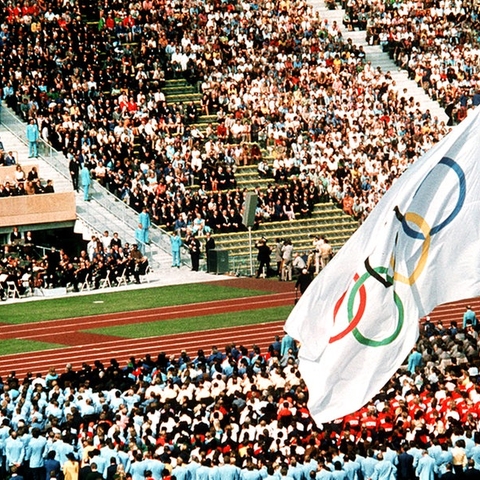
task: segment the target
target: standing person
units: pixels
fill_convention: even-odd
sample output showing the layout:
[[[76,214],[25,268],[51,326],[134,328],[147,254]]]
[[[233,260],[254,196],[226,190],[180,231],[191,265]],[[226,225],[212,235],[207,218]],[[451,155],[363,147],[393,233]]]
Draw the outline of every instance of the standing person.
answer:
[[[281,239],[278,237],[275,241],[275,261],[277,265],[277,275],[280,280],[281,276],[282,256],[282,251],[283,243]]]
[[[86,165],[85,163],[84,163],[81,170],[81,181],[84,192],[83,199],[88,202],[89,200],[89,193],[91,182],[91,175],[90,171]]]
[[[371,478],[373,480],[396,480],[396,468],[390,461],[384,460],[384,457],[382,453],[378,453],[377,458],[378,462],[375,464]]]
[[[139,251],[144,255],[146,250],[145,248],[144,235],[144,231],[141,223],[139,223],[136,229],[134,234],[135,240],[138,246]]]
[[[469,459],[471,460],[468,460],[468,466],[463,475],[465,480],[476,480],[480,479],[480,470],[476,469],[475,466],[475,462],[473,459]]]
[[[265,276],[267,277],[269,273],[270,269],[270,262],[271,248],[267,244],[267,240],[263,237],[256,243],[255,247],[258,249],[257,260],[259,263],[259,267],[257,271],[256,278],[258,278],[262,275],[265,267]]]
[[[454,446],[451,451],[452,455],[452,461],[453,469],[457,477],[462,477],[464,471],[467,466],[467,462],[468,462],[465,449],[466,445],[465,440],[462,438],[456,441]]]
[[[200,243],[198,239],[194,235],[190,235],[186,241],[190,254],[191,259],[192,271],[199,271],[200,247]]]
[[[301,271],[301,272],[297,279],[295,287],[295,291],[300,290],[302,296],[312,281],[312,277],[309,271],[305,268]]]
[[[26,128],[26,137],[29,144],[29,158],[33,157],[35,158],[38,156],[37,145],[40,136],[38,126],[35,120],[32,118]]]
[[[467,325],[467,324],[471,324],[475,329],[477,325],[476,313],[475,315],[475,313],[470,305],[466,306],[466,310],[463,315],[463,329],[465,329]]]
[[[313,244],[313,248],[315,252],[315,275],[317,275],[320,271],[321,261],[321,257],[320,248],[324,243],[324,239],[316,235],[314,238]]]
[[[181,264],[181,260],[180,253],[183,242],[180,236],[176,230],[174,230],[170,238],[172,258],[172,267],[175,267],[180,268]]]
[[[400,448],[400,452],[397,458],[397,480],[409,480],[415,477],[414,461],[414,456],[407,452],[403,444]]]
[[[64,480],[78,480],[79,476],[79,463],[77,462],[73,453],[67,453],[67,461],[63,464],[62,471],[63,469]]]
[[[210,262],[211,251],[215,249],[216,246],[215,241],[211,234],[211,232],[206,232],[205,248],[207,265],[207,272],[211,271],[210,270],[209,268]]]
[[[293,250],[293,246],[291,240],[285,240],[284,244],[282,248],[282,263],[281,281],[287,281],[292,279],[292,272]]]
[[[10,245],[16,246],[20,244],[22,237],[22,236],[17,226],[14,226],[10,235],[9,241]]]
[[[5,464],[7,469],[10,469],[14,466],[19,469],[22,465],[25,457],[25,450],[23,442],[17,437],[17,431],[12,429],[10,431],[10,436],[4,440]]]
[[[323,270],[331,259],[333,252],[333,250],[331,246],[326,238],[323,238],[324,242],[319,246],[320,254],[320,261],[321,269]]]
[[[71,153],[69,164],[69,170],[74,190],[78,192],[79,186],[79,181],[80,165],[77,157],[76,157],[72,154]]]
[[[422,456],[419,460],[416,468],[415,473],[419,480],[434,480],[436,477],[436,467],[435,460],[429,456],[427,451],[424,450]]]
[[[151,225],[150,215],[149,214],[148,209],[147,207],[143,207],[142,211],[139,215],[139,221],[140,225],[141,225],[143,238],[142,241],[146,246],[150,243],[149,236],[149,229]]]
[[[44,477],[45,468],[44,470],[45,461],[44,460],[46,451],[47,443],[46,438],[42,435],[40,435],[40,429],[36,427],[33,428],[31,433],[32,437],[28,443],[28,447],[30,452],[29,464],[31,475],[34,480],[42,480]]]
[[[417,367],[421,367],[423,360],[422,354],[418,351],[416,347],[414,347],[411,353],[408,358],[407,370],[412,374],[415,374]]]

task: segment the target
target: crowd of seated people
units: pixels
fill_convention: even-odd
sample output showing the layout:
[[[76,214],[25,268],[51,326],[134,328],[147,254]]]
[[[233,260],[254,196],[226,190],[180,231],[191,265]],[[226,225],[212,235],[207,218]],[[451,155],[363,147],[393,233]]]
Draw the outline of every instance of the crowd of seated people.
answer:
[[[9,197],[47,193],[54,193],[55,191],[52,179],[42,180],[39,176],[38,170],[36,166],[31,166],[26,173],[21,164],[16,164],[15,170],[13,178],[9,178],[9,175],[4,176],[0,167],[0,175],[4,182],[0,181],[0,197]]]
[[[8,242],[3,248],[3,253],[0,263],[0,284],[3,300],[8,289],[7,282],[14,282],[19,296],[28,293],[33,293],[36,288],[52,288],[63,287],[77,292],[86,289],[99,289],[103,282],[106,286],[126,285],[132,282],[141,283],[141,277],[147,274],[149,265],[147,257],[141,253],[137,245],[122,244],[117,232],[111,238],[107,232],[101,237],[93,236],[78,256],[68,254],[63,248],[52,247],[46,250],[44,254],[39,254],[32,232],[21,233],[18,227],[14,227]]]
[[[452,471],[466,478],[478,478],[480,471],[480,442],[478,437],[479,375],[475,362],[479,347],[478,332],[471,323],[460,329],[454,320],[448,326],[439,321],[434,325],[427,320],[416,346],[419,358],[402,366],[383,389],[361,409],[329,423],[314,424],[307,407],[309,392],[298,370],[297,345],[291,337],[275,338],[265,352],[255,345],[250,348],[231,342],[222,349],[214,345],[210,351],[199,350],[194,356],[184,350],[176,354],[154,353],[118,361],[85,363],[76,369],[67,363],[64,371],[33,372],[20,379],[14,371],[0,380],[0,397],[5,460],[1,474],[52,475],[57,478],[72,467],[79,470],[79,478],[121,478],[162,480],[171,477],[198,480],[211,477],[248,479],[257,478],[348,478],[348,474],[363,478],[380,478],[387,471],[392,479],[407,466],[405,479],[420,477],[426,463],[437,478],[457,478]]]
[[[468,109],[480,105],[478,54],[480,38],[479,8],[477,3],[457,1],[447,2],[437,0],[421,2],[410,1],[396,2],[370,2],[359,9],[354,4],[349,7],[359,12],[364,10],[368,21],[365,26],[368,43],[381,45],[385,51],[388,51],[399,67],[408,71],[410,78],[414,79],[430,96],[444,107],[449,119],[449,125],[455,125],[465,118]]]
[[[3,144],[1,144],[0,153],[0,167],[3,166],[12,166],[16,164],[17,164],[17,160],[14,155],[12,151],[10,151],[6,152],[3,147]]]
[[[91,169],[93,176],[139,212],[145,204],[158,222],[153,210],[171,211],[171,200],[197,182],[201,189],[228,189],[236,186],[223,175],[240,164],[260,161],[261,150],[248,147],[250,140],[277,157],[273,177],[279,183],[288,181],[292,164],[304,175],[323,180],[315,184],[321,196],[326,192],[340,204],[345,196],[354,198],[356,216],[362,220],[397,176],[427,148],[447,133],[448,129],[396,88],[389,74],[375,69],[365,60],[365,51],[343,38],[338,25],[320,17],[305,1],[294,1],[287,10],[277,4],[264,9],[254,2],[254,8],[235,1],[219,4],[192,1],[188,10],[180,12],[176,4],[166,2],[177,22],[170,21],[148,2],[132,6],[120,1],[102,10],[99,29],[83,24],[78,9],[55,4],[24,5],[24,9],[12,9],[3,34],[3,92],[5,101],[25,119],[35,118],[45,141]],[[167,104],[162,87],[168,78],[184,78],[203,94],[202,113],[216,116],[218,127],[209,126],[204,134],[195,127],[194,120],[200,113],[189,104]],[[17,36],[26,16],[43,19],[42,37],[28,30]],[[254,11],[262,13],[261,27],[239,18],[250,19]],[[28,38],[35,47],[23,63]],[[134,17],[134,27],[125,27],[121,18]],[[132,34],[136,44],[125,43]],[[186,216],[195,212],[184,210]]]

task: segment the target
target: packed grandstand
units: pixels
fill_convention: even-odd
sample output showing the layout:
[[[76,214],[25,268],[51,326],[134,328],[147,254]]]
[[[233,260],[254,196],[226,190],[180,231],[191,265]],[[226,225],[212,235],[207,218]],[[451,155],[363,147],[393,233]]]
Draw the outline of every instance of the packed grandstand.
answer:
[[[214,232],[233,228],[231,218],[241,216],[245,193],[235,185],[235,166],[252,163],[273,183],[258,194],[257,221],[294,220],[296,215],[307,215],[317,201],[330,197],[347,213],[363,221],[394,180],[478,104],[478,6],[464,2],[331,2],[331,8],[345,7],[344,27],[366,29],[369,41],[380,45],[448,112],[448,124],[442,122],[405,93],[397,90],[390,74],[372,67],[363,50],[344,38],[340,26],[322,17],[305,1],[149,1],[131,3],[119,1],[95,4],[31,2],[5,4],[0,36],[3,102],[27,122],[34,120],[43,139],[65,154],[75,188],[81,188],[80,167],[86,166],[94,179],[140,213],[145,206],[155,223],[172,231],[178,221],[193,230],[196,220]],[[420,336],[416,354],[365,408],[330,424],[314,425],[307,408],[308,391],[298,371],[295,342],[289,337],[274,340],[267,353],[230,347],[187,358],[144,357],[122,365],[115,360],[74,371],[71,367],[24,379],[4,378],[1,399],[0,453],[2,477],[86,479],[255,479],[362,478],[402,480],[462,477],[480,478],[480,440],[478,436],[478,335],[475,321],[461,326],[428,325]],[[201,104],[167,103],[163,89],[168,79],[183,78],[201,94]],[[25,181],[17,177],[14,185],[2,186],[0,196],[17,196]],[[199,130],[198,117],[211,116],[211,123]],[[0,165],[7,165],[7,153],[2,154]],[[196,186],[193,195],[185,187]]]

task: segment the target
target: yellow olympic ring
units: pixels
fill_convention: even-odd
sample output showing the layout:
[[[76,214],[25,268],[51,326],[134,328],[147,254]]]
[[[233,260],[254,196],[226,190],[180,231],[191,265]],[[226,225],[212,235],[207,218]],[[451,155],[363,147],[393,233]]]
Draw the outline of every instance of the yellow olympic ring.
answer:
[[[394,270],[393,276],[393,280],[410,285],[411,286],[414,284],[425,268],[427,262],[429,249],[431,242],[430,227],[425,220],[425,219],[416,213],[412,212],[406,212],[404,216],[406,221],[414,223],[424,235],[424,242],[422,246],[422,249],[418,263],[410,276],[405,276]],[[392,255],[390,263],[393,269],[395,269],[395,259],[393,253]]]

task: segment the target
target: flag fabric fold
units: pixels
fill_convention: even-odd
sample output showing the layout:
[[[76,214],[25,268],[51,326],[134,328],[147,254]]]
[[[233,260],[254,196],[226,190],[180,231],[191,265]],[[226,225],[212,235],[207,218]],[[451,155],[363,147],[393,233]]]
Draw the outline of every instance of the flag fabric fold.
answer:
[[[383,197],[367,219],[308,288],[286,321],[285,331],[301,343],[299,368],[309,390],[309,410],[317,423],[328,422],[357,410],[375,396],[397,370],[411,350],[418,336],[418,320],[442,303],[480,295],[480,160],[480,109],[476,109],[446,137],[408,168]]]

